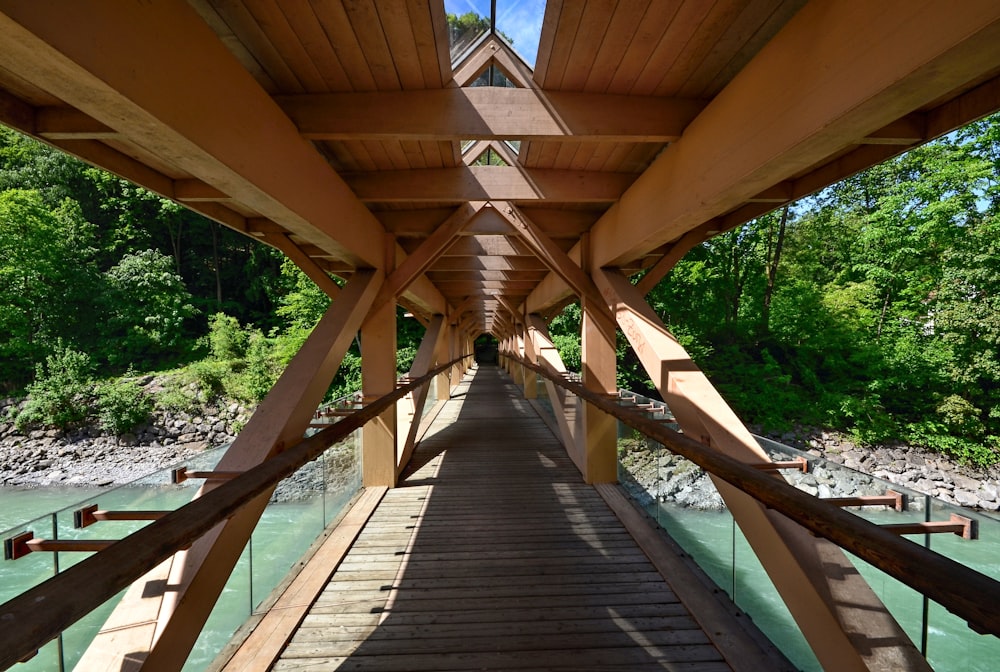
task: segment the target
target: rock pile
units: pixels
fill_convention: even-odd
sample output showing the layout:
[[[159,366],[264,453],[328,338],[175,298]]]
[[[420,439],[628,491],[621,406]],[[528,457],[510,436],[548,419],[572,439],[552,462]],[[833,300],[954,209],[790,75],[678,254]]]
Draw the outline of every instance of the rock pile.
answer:
[[[777,440],[846,467],[953,504],[993,512],[1000,511],[1000,472],[995,467],[988,470],[979,470],[953,462],[945,455],[903,445],[860,448],[843,435],[820,430],[800,429],[782,434]]]
[[[803,452],[784,451],[776,444],[768,447],[773,460],[787,460],[798,454],[823,458],[833,464],[813,460],[808,473],[788,471],[783,472],[790,482],[810,494],[824,498],[883,494],[886,488],[884,481],[958,505],[993,512],[1000,511],[1000,479],[995,471],[978,471],[952,462],[945,456],[906,446],[860,448],[843,436],[827,432],[806,430],[795,433],[787,433],[771,437]],[[625,440],[620,443],[621,459],[627,473],[622,482],[642,504],[648,505],[654,500],[671,501],[683,507],[701,510],[723,510],[724,503],[704,473],[692,463],[667,451],[654,452],[647,449],[643,441]],[[923,510],[923,501],[911,496],[908,509]],[[836,468],[837,463],[848,469]]]
[[[34,486],[73,485],[99,486],[124,483],[189,458],[209,448],[231,442],[249,417],[250,410],[237,403],[204,408],[200,415],[157,409],[149,423],[140,427],[133,433],[117,437],[105,434],[92,427],[84,428],[65,434],[59,430],[34,430],[21,434],[10,419],[21,403],[16,400],[1,400],[0,405],[0,485]]]

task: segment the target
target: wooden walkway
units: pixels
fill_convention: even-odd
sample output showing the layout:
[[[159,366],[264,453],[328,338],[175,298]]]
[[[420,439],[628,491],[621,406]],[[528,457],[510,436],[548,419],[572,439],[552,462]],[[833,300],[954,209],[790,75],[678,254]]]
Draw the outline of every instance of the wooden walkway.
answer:
[[[596,490],[584,484],[560,445],[514,385],[495,367],[480,367],[469,376],[437,417],[400,486],[388,492],[272,669],[279,670],[657,670],[712,672],[732,669]]]

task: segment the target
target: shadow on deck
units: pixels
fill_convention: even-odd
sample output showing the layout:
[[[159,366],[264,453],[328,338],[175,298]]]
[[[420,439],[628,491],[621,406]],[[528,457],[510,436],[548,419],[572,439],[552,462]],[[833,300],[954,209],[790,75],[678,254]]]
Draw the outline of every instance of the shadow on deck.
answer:
[[[320,670],[647,669],[710,672],[737,669],[776,669],[790,667],[771,650],[747,650],[753,643],[704,588],[702,597],[682,603],[664,577],[664,563],[654,564],[594,487],[585,485],[558,441],[512,383],[494,366],[473,370],[436,419],[397,489],[389,490],[272,669],[279,670]],[[711,603],[712,616],[693,618],[690,610]],[[683,592],[690,596],[694,581],[685,575]]]

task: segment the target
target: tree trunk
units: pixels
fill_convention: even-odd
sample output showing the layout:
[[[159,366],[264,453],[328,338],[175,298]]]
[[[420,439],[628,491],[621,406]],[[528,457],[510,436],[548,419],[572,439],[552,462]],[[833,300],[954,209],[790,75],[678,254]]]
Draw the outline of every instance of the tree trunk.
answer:
[[[779,265],[790,207],[787,203],[782,210],[778,230],[777,239],[773,247],[773,254],[771,248],[771,231],[769,226],[768,261],[768,272],[762,310],[761,326],[764,334],[769,333],[769,320],[771,303],[775,285],[777,272]]]
[[[211,222],[210,226],[212,237],[213,259],[216,283],[216,291],[217,307],[221,309],[222,303],[222,287],[220,269],[220,265],[218,249],[218,240],[219,224],[215,222]]]

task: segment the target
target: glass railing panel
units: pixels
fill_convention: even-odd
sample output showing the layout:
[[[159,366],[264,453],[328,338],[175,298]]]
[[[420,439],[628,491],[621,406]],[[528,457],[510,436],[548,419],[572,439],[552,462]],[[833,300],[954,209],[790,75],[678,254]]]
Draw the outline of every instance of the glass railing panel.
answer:
[[[52,672],[58,670],[68,669],[60,666],[62,658],[63,647],[62,640],[56,639],[44,645],[35,655],[11,668],[17,672]]]
[[[935,602],[929,602],[927,657],[936,670],[957,669],[954,662],[963,661],[960,669],[964,672],[985,672],[996,670],[1000,659],[1000,638],[990,635],[980,635],[971,630],[966,623]],[[928,544],[935,551],[994,579],[1000,580],[1000,521],[988,515],[932,499],[929,518],[933,521],[948,521],[953,513],[976,521],[979,539],[967,540],[954,534],[942,533],[929,535]],[[947,583],[951,577],[941,576],[940,581]]]
[[[791,614],[738,525],[734,525],[733,538],[733,562],[734,570],[732,599],[737,606],[749,615],[753,622],[782,652],[794,665],[804,672],[822,672],[822,668]]]
[[[267,598],[328,524],[337,517],[361,487],[361,429],[356,431],[280,484],[225,588],[184,670],[203,670],[259,604]],[[1,533],[3,540],[30,530],[37,539],[117,540],[146,525],[150,521],[102,521],[77,529],[73,513],[91,504],[108,511],[171,511],[189,502],[205,481],[196,478],[177,484],[171,483],[171,469],[165,469],[126,485],[97,491],[81,490],[84,500]],[[49,644],[20,670],[59,670],[72,669],[121,599],[117,596],[65,631],[59,640]],[[17,560],[0,562],[0,604],[90,556],[91,552],[33,552]],[[175,466],[184,466],[190,471],[211,471],[229,447],[225,446],[189,458]]]
[[[331,523],[340,513],[352,498],[362,487],[362,429],[357,429],[343,441],[331,447],[323,456],[325,480],[324,503],[324,516],[325,524]]]
[[[548,413],[551,418],[555,419],[556,417],[553,403],[549,396],[548,388],[543,378],[539,376],[536,389],[536,402],[544,411]]]
[[[251,577],[253,568],[252,557],[253,549],[252,542],[244,548],[238,561],[196,642],[183,668],[183,672],[200,672],[208,667],[237,631],[248,619],[253,612],[254,600]]]
[[[725,511],[704,511],[691,502],[691,493],[698,492],[695,502],[713,488],[695,477],[681,459],[654,445],[647,445],[627,426],[619,425],[619,481],[642,507],[651,512],[669,533],[783,651],[802,670],[822,669],[743,534]],[[785,470],[781,472],[792,485],[819,498],[885,495],[889,489],[905,495],[906,504],[902,512],[883,505],[846,507],[850,512],[878,524],[947,520],[953,512],[978,520],[981,540],[968,542],[952,534],[930,534],[927,542],[935,551],[995,578],[1000,578],[1000,521],[986,514],[950,505],[916,492],[767,439],[757,437],[760,444],[774,461],[806,458],[809,471]],[[927,617],[923,595],[848,553],[848,557],[919,649],[926,638],[927,657],[937,669],[954,669],[955,660],[962,660],[962,670],[993,670],[1000,655],[1000,638],[975,635],[965,623],[931,601]],[[631,406],[651,403],[645,396],[622,392],[623,404]],[[925,543],[923,535],[910,537],[918,543]]]

